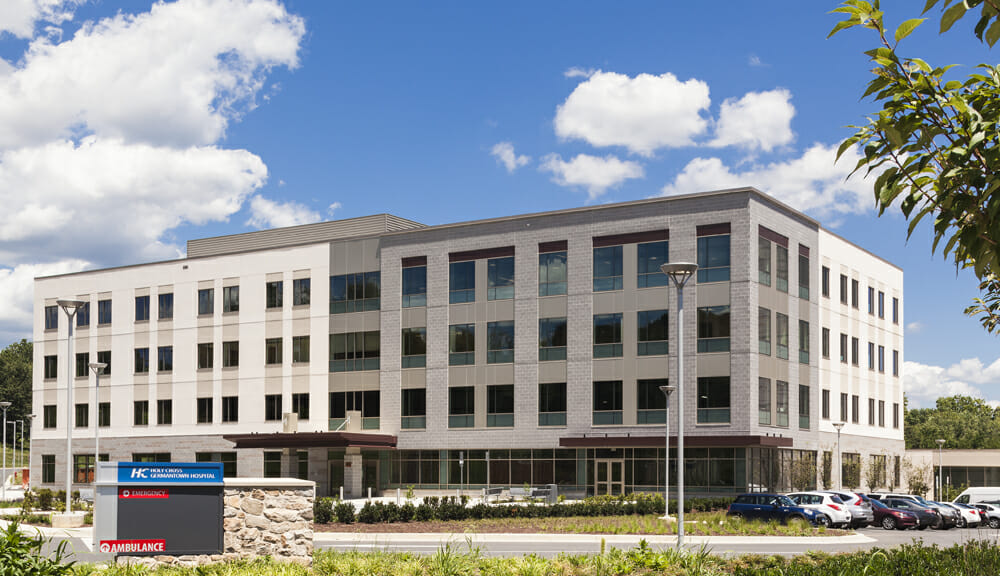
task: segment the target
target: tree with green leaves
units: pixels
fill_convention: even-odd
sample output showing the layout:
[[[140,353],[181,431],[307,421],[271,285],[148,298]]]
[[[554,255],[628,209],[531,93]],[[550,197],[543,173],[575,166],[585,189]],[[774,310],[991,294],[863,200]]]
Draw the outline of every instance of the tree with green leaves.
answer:
[[[935,407],[907,410],[904,416],[904,435],[907,449],[937,449],[936,439],[944,439],[946,449],[1000,449],[1000,412],[989,405],[982,399],[965,396],[951,396],[937,399]]]
[[[12,405],[7,412],[7,420],[27,420],[32,410],[32,364],[33,346],[31,342],[23,340],[10,344],[0,352],[0,401],[11,401]]]
[[[845,29],[862,28],[876,33],[878,46],[865,52],[873,64],[873,76],[862,98],[873,96],[883,109],[868,116],[866,125],[853,127],[857,131],[842,143],[837,156],[857,145],[864,153],[854,170],[877,176],[874,182],[874,199],[880,215],[896,204],[909,222],[908,237],[925,217],[933,218],[933,251],[941,245],[943,257],[953,258],[958,267],[971,269],[980,281],[980,295],[964,313],[979,317],[984,328],[991,333],[1000,333],[1000,174],[1000,66],[981,64],[963,80],[951,78],[951,65],[933,66],[922,58],[901,56],[899,44],[923,23],[927,18],[906,19],[892,33],[886,26],[878,1],[848,0],[833,11],[847,16],[831,30],[829,37]],[[1000,39],[1000,0],[926,0],[925,14],[941,3],[940,33],[946,32],[970,11],[980,8],[974,34],[991,47]]]

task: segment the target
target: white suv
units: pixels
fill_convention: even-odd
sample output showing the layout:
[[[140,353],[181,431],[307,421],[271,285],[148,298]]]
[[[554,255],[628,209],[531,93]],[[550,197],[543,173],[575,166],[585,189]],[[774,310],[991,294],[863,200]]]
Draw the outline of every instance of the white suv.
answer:
[[[852,515],[848,508],[838,496],[827,493],[810,491],[791,493],[786,495],[799,506],[816,510],[822,513],[828,519],[825,523],[822,518],[817,518],[817,523],[836,527],[840,526],[845,527],[851,525]]]

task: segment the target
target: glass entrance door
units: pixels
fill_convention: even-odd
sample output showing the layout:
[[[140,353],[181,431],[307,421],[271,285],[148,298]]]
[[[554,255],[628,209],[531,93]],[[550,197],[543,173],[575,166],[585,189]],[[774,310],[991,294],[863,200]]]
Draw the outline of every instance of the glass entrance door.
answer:
[[[371,488],[373,496],[378,492],[378,475],[379,463],[377,459],[365,459],[363,462],[363,470],[362,487],[366,495],[369,487]]]
[[[624,493],[624,460],[616,460],[602,459],[595,461],[595,482],[594,491],[596,495],[619,495]]]

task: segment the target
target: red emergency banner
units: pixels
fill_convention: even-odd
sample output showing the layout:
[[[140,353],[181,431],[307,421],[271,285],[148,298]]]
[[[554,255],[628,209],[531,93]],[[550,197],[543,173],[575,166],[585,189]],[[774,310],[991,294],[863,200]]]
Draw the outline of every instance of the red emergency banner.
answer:
[[[99,551],[102,553],[142,553],[165,552],[165,540],[102,540],[99,544]]]
[[[119,488],[119,499],[164,499],[169,498],[169,489],[165,488]]]

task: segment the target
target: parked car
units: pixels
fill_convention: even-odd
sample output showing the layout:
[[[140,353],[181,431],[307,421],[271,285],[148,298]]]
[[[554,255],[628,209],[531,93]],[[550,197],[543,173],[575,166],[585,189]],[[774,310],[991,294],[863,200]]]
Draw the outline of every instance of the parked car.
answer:
[[[845,527],[851,524],[852,516],[846,505],[838,496],[823,492],[810,491],[786,494],[797,505],[816,510],[825,516],[818,519],[818,524],[838,527]]]
[[[959,511],[959,516],[957,525],[959,528],[976,527],[983,521],[978,509],[972,509],[960,504],[945,502],[939,502],[938,504]]]
[[[908,500],[935,511],[938,515],[939,519],[938,523],[931,528],[938,529],[949,529],[958,525],[961,516],[958,510],[935,502],[926,500],[920,496],[911,494],[905,494],[883,493],[869,496],[879,496],[884,500],[890,498],[900,500]]]
[[[987,503],[993,501],[1000,500],[1000,487],[972,487],[966,489],[952,501],[956,503],[969,504]]]
[[[942,521],[940,515],[935,509],[927,507],[921,504],[911,500],[899,498],[883,498],[878,501],[888,508],[903,510],[910,512],[916,515],[918,522],[916,527],[919,531],[937,525]]]
[[[875,499],[871,503],[876,525],[881,526],[884,530],[915,528],[919,526],[919,520],[916,512],[902,509],[891,508],[879,500]]]
[[[986,514],[986,521],[989,526],[994,529],[1000,528],[1000,508],[993,504],[987,503],[977,503],[973,505],[982,511]]]
[[[874,516],[870,502],[865,501],[859,494],[852,492],[840,490],[834,491],[827,490],[822,492],[838,496],[847,506],[852,517],[851,526],[853,528],[868,526],[874,522]]]
[[[794,502],[784,495],[769,493],[748,493],[739,495],[729,507],[726,515],[751,520],[776,520],[783,523],[797,519],[804,520],[816,525],[820,523],[819,517],[824,515],[815,510],[798,506]]]

